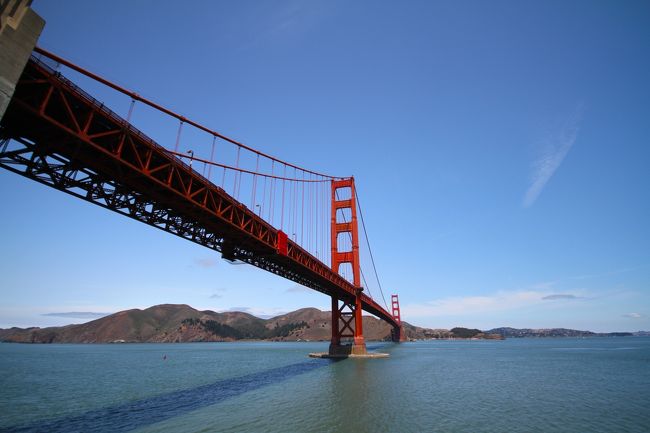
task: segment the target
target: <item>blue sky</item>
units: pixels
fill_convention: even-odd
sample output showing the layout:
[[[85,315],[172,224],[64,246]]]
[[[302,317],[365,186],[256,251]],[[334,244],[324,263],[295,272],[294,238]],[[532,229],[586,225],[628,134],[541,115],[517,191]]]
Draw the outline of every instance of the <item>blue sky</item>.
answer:
[[[33,7],[47,22],[38,45],[210,127],[268,153],[315,170],[340,175],[354,175],[384,292],[400,294],[403,320],[426,327],[565,327],[603,331],[650,330],[650,146],[650,3],[638,1],[355,2],[339,1],[186,2],[142,1],[91,2],[66,0],[58,2],[35,1]],[[0,191],[5,228],[0,255],[0,327],[57,325],[87,321],[89,315],[60,313],[105,313],[163,303],[184,303],[203,310],[245,309],[257,315],[271,315],[303,307],[329,308],[329,298],[251,267],[227,264],[217,253],[1,170]],[[154,138],[173,142],[178,125],[134,118],[135,125]],[[124,116],[128,109],[128,101],[89,83],[91,92]]]

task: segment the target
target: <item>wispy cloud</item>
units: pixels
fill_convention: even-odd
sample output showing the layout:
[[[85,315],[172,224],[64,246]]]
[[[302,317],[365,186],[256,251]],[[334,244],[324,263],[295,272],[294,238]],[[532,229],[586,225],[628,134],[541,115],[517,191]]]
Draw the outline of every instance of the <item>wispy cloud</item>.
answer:
[[[213,258],[197,258],[193,260],[195,264],[202,268],[207,268],[205,269],[216,267],[219,261]]]
[[[41,316],[58,317],[68,318],[87,319],[93,319],[103,317],[108,315],[112,313],[88,312],[56,312],[52,313],[45,313]]]
[[[313,2],[306,2],[300,0],[286,1],[280,5],[268,3],[267,10],[261,9],[264,19],[260,22],[255,23],[258,29],[249,40],[244,42],[239,48],[246,49],[254,48],[262,44],[273,44],[278,45],[279,42],[292,41],[290,42],[300,41],[302,36],[312,28],[317,25],[321,18],[327,14],[328,8],[326,3],[320,4]]]
[[[501,291],[493,294],[481,296],[449,297],[431,301],[421,304],[416,304],[406,305],[402,307],[404,316],[419,317],[426,317],[449,316],[510,310],[542,302],[544,296],[548,296],[548,292],[543,292],[531,290],[524,290],[520,291]]]
[[[617,275],[636,271],[640,269],[648,268],[648,264],[643,264],[645,265],[641,265],[618,269],[600,273],[579,275],[572,277],[573,279],[580,280],[588,279],[605,277]]]
[[[305,293],[312,292],[312,289],[299,285],[295,285],[285,290],[286,293]]]
[[[279,315],[285,314],[288,312],[286,310],[277,308],[267,308],[269,309],[250,307],[239,307],[235,306],[221,311],[222,312],[241,312],[245,313],[250,314],[259,318],[266,319],[278,316]]]
[[[531,182],[525,194],[523,202],[524,207],[528,207],[532,206],[539,196],[547,183],[557,170],[574,144],[577,138],[582,112],[582,103],[578,106],[565,121],[558,130],[543,139],[540,146],[541,156],[534,162],[531,174]]]
[[[516,310],[537,305],[544,308],[556,308],[554,301],[571,300],[592,300],[584,289],[576,289],[571,293],[557,293],[557,289],[553,289],[554,282],[539,283],[519,290],[504,290],[478,296],[463,296],[442,298],[418,304],[402,305],[403,316],[430,318],[469,315],[473,314],[477,315]]]
[[[644,315],[637,312],[633,312],[625,314],[624,313],[623,317],[635,319],[640,319],[645,317]]]
[[[582,299],[581,297],[571,294],[551,294],[553,295],[549,295],[542,297],[542,300],[567,300]]]
[[[240,306],[233,306],[235,307],[231,307],[225,310],[222,311],[227,312],[242,312],[251,314],[248,312],[252,310],[251,309],[250,307]]]
[[[226,292],[228,290],[225,288],[215,288],[213,294],[208,297],[211,299],[219,299],[223,297],[224,296],[220,293]]]

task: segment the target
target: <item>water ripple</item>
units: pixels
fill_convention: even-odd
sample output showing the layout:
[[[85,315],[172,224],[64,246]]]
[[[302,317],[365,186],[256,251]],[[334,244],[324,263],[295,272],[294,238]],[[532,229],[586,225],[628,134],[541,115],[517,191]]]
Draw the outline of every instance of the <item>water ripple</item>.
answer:
[[[203,407],[209,406],[254,390],[292,378],[331,364],[328,360],[314,359],[239,377],[223,380],[189,389],[172,392],[150,398],[135,401],[119,405],[86,412],[82,414],[54,420],[19,426],[13,426],[1,431],[9,433],[77,433],[125,432],[172,418]]]

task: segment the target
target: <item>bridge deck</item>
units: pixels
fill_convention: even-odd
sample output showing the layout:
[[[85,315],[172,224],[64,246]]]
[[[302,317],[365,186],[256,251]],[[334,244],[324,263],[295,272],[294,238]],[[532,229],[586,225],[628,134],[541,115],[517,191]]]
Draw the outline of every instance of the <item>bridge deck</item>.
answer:
[[[356,291],[354,286],[292,240],[288,240],[288,251],[286,256],[276,251],[278,231],[249,209],[120,117],[43,63],[32,57],[27,65],[2,122],[0,136],[3,141],[0,151],[0,166],[83,199],[223,253],[225,257],[240,260],[326,294],[351,301]],[[398,328],[396,320],[369,296],[362,294],[362,308]]]

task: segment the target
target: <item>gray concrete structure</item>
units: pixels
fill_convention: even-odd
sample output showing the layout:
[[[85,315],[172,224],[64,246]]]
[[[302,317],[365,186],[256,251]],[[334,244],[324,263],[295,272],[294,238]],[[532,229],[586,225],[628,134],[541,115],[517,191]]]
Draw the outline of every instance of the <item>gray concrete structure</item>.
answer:
[[[3,116],[14,92],[16,84],[21,75],[46,22],[30,8],[32,0],[0,0],[0,121]]]

